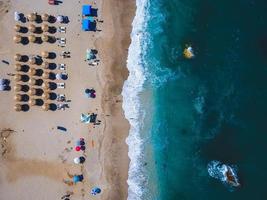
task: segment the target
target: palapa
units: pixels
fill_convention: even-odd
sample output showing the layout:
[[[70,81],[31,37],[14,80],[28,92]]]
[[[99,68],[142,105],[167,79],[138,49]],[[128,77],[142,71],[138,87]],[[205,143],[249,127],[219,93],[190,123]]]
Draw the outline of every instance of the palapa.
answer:
[[[17,111],[21,111],[22,110],[22,106],[20,104],[16,104],[14,107],[14,110]]]
[[[13,41],[16,43],[20,43],[22,40],[22,36],[18,35],[16,35],[13,37]]]
[[[15,54],[14,59],[16,61],[21,61],[22,57],[22,55],[20,54]]]
[[[14,26],[14,30],[17,32],[20,32],[21,28],[21,26],[17,24]]]

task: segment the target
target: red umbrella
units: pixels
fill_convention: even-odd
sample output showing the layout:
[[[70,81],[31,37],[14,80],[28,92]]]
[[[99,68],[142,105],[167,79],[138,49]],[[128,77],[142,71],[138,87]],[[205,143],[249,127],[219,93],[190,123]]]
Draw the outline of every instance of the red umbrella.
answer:
[[[76,151],[80,151],[81,149],[81,147],[80,146],[76,146],[75,149]]]

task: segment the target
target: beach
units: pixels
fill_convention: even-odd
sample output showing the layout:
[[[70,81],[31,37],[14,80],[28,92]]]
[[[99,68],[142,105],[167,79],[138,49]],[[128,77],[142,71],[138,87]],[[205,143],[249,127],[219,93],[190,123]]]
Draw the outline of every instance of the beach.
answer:
[[[101,187],[102,193],[94,198],[99,199],[127,199],[128,189],[127,183],[129,162],[128,153],[128,147],[125,140],[128,135],[129,125],[123,114],[121,93],[123,84],[128,75],[126,61],[130,40],[131,24],[135,9],[135,2],[129,0],[125,1],[89,1],[93,8],[97,8],[97,19],[102,22],[97,23],[97,30],[93,32],[82,32],[81,27],[81,8],[87,1],[78,1],[74,3],[65,1],[58,5],[48,5],[47,1],[37,2],[33,0],[29,1],[22,1],[13,0],[9,1],[0,1],[0,60],[8,61],[9,65],[1,63],[0,74],[2,78],[10,79],[11,91],[0,92],[0,127],[1,131],[0,184],[1,199],[22,199],[59,199],[67,193],[71,193],[71,199],[89,199],[92,187]],[[66,95],[68,106],[65,110],[44,111],[37,106],[31,106],[27,112],[16,112],[13,108],[15,104],[14,98],[15,94],[14,88],[15,84],[14,77],[7,75],[15,73],[15,61],[13,57],[16,53],[31,55],[39,54],[43,51],[56,52],[56,57],[50,62],[65,63],[68,76],[65,89],[56,89],[55,91]],[[42,14],[47,13],[54,16],[61,15],[68,16],[70,21],[66,26],[66,34],[55,33],[55,37],[65,37],[67,42],[64,48],[60,47],[55,44],[44,43],[40,44],[32,43],[26,45],[15,44],[12,38],[16,34],[13,27],[15,26],[14,15],[15,11],[27,14],[34,12]],[[85,60],[85,56],[87,48],[94,48],[98,50],[97,56],[101,62],[96,66],[89,66]],[[81,113],[97,113],[98,124],[83,124],[80,120]],[[69,179],[68,174],[83,174],[84,180],[80,183],[70,186],[62,181]],[[84,152],[75,152],[75,142],[80,138],[84,138],[86,148]],[[91,99],[86,98],[84,94],[85,88],[94,88],[97,98]],[[74,164],[73,159],[82,154],[86,159],[85,163],[81,165]],[[59,56],[62,51],[70,51],[71,58],[63,58]],[[66,127],[67,131],[57,130],[58,126]],[[60,26],[57,21],[52,26]]]

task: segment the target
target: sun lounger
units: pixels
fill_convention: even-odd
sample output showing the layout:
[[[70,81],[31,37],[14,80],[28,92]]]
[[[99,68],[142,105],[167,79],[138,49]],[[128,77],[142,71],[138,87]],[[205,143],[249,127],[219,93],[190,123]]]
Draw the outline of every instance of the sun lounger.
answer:
[[[58,65],[58,69],[61,70],[66,70],[66,64],[61,63],[59,64]]]
[[[60,102],[65,102],[66,101],[66,97],[65,94],[57,94],[57,101]]]
[[[57,88],[64,89],[65,87],[65,83],[57,83]]]
[[[66,105],[64,104],[57,104],[57,109],[60,110],[65,110]]]
[[[66,33],[66,27],[60,26],[59,25],[58,32],[62,33]]]

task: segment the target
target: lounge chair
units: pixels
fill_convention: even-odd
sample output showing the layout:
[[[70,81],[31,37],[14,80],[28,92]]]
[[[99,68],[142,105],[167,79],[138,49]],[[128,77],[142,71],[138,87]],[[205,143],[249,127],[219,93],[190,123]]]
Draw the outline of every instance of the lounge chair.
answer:
[[[66,64],[61,63],[59,64],[58,65],[58,69],[61,70],[66,70]]]
[[[57,83],[57,88],[64,89],[65,87],[65,83]]]
[[[59,25],[58,32],[62,33],[66,33],[66,27],[60,26]]]

